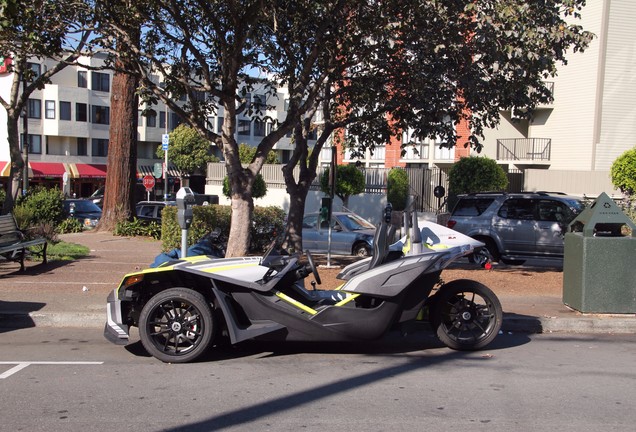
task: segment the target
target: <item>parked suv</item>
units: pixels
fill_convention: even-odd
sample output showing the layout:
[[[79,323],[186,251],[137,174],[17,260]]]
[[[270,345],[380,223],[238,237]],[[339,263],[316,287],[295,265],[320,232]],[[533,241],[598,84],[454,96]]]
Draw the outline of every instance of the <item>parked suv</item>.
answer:
[[[458,196],[458,200],[447,223],[448,227],[485,243],[485,249],[480,252],[496,261],[512,264],[522,264],[527,258],[562,258],[564,253],[564,236],[569,224],[584,208],[582,200],[578,198],[559,193],[537,192],[535,193],[477,193]]]

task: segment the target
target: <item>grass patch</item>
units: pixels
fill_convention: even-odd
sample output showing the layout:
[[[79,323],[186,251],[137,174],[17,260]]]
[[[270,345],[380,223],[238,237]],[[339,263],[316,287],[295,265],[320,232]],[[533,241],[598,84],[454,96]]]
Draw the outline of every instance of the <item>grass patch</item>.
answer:
[[[60,241],[54,244],[49,243],[47,247],[47,259],[50,261],[69,261],[78,259],[89,255],[90,251],[88,247],[82,245]],[[32,255],[32,259],[39,261],[42,261],[41,257]]]

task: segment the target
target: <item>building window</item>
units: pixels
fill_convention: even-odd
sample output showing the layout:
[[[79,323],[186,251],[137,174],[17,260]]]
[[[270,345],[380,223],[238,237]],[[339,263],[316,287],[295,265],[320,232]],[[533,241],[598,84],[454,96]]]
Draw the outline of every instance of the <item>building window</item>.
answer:
[[[71,103],[67,101],[60,101],[60,112],[59,116],[60,120],[66,120],[70,121],[71,119]]]
[[[34,154],[41,154],[42,150],[42,140],[41,135],[38,135],[28,134],[28,152]],[[23,144],[24,140],[24,134],[21,134],[21,141]]]
[[[262,137],[265,136],[265,131],[266,127],[265,126],[265,122],[261,120],[255,120],[254,123],[254,136],[258,137]]]
[[[108,155],[108,139],[92,139],[92,156],[105,157]]]
[[[159,114],[159,124],[161,129],[165,129],[166,125],[166,112],[164,111],[160,111]]]
[[[91,72],[91,81],[92,79],[91,86],[92,90],[97,91],[109,92],[109,78],[110,80],[109,74],[105,73],[97,72]]]
[[[91,123],[98,124],[109,125],[109,111],[110,111],[109,107],[102,106],[96,105],[91,105]]]
[[[28,81],[31,82],[38,78],[41,74],[41,66],[40,64],[28,62],[27,67],[30,71],[28,74]]]
[[[253,108],[255,112],[259,113],[263,113],[266,109],[266,99],[265,95],[254,95],[253,98]]]
[[[245,136],[250,136],[250,121],[248,120],[239,120],[238,123],[238,135]]]
[[[41,100],[37,99],[28,99],[27,110],[27,114],[28,118],[30,118],[41,119]]]
[[[218,117],[217,118],[217,133],[220,134],[222,133],[223,123],[224,125],[224,118],[220,116]]]
[[[78,87],[83,88],[87,88],[87,72],[85,71],[78,71],[78,84],[77,82]]]
[[[55,119],[55,101],[51,100],[46,100],[45,103],[45,118],[48,119]]]
[[[87,139],[85,138],[78,137],[77,140],[77,155],[80,156],[86,156],[88,155],[87,150]]]
[[[157,117],[157,113],[154,111],[149,111],[146,115],[146,127],[156,127],[157,122],[156,121]]]
[[[87,117],[87,104],[83,103],[76,103],[76,121],[83,122],[87,122],[88,118]]]
[[[170,122],[169,127],[171,131],[175,129],[180,125],[182,124],[182,120],[180,116],[176,113],[171,113]]]

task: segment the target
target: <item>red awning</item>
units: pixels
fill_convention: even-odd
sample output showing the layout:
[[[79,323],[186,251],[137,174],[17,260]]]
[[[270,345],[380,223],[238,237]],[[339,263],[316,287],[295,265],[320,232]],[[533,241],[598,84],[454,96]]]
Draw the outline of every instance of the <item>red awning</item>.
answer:
[[[107,169],[105,164],[81,164],[79,163],[75,165],[77,173],[77,177],[82,178],[105,178]]]
[[[30,170],[31,168],[32,177],[49,177],[62,178],[66,170],[66,169],[63,163],[43,162],[29,162]]]

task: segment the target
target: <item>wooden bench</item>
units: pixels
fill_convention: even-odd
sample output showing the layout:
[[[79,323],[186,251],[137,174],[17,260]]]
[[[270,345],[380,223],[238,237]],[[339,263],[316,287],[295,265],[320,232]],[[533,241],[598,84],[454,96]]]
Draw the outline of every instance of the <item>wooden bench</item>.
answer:
[[[0,255],[6,259],[12,261],[20,262],[21,267],[20,270],[24,272],[24,259],[27,252],[27,248],[36,246],[35,250],[31,251],[36,254],[41,255],[43,259],[43,263],[47,262],[46,254],[47,242],[45,238],[26,239],[24,233],[20,231],[12,213],[5,215],[0,215]]]

